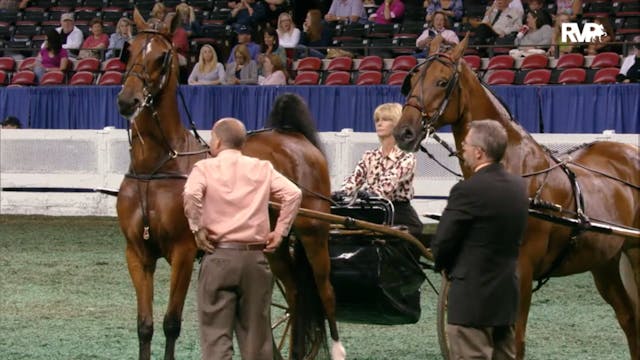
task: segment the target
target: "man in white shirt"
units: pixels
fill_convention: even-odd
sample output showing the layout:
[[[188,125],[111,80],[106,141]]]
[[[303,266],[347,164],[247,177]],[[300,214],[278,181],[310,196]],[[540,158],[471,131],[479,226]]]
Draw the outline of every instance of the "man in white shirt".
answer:
[[[63,44],[62,47],[68,50],[70,55],[75,55],[81,46],[84,39],[84,36],[82,32],[79,28],[75,26],[74,21],[74,13],[66,13],[62,15],[60,20],[61,26],[55,29],[62,35]]]

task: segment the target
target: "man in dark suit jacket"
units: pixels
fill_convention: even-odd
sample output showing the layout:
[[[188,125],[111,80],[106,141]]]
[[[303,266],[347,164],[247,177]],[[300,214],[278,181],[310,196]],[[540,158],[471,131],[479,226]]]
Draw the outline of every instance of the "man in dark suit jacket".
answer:
[[[524,235],[528,211],[528,203],[525,182],[521,177],[508,173],[500,163],[507,145],[507,136],[504,127],[494,120],[471,121],[469,130],[462,144],[464,162],[474,174],[453,187],[432,244],[436,270],[444,270],[451,282],[448,298],[448,322],[446,329],[449,341],[450,359],[515,359],[515,324],[519,295],[516,267],[519,247]]]

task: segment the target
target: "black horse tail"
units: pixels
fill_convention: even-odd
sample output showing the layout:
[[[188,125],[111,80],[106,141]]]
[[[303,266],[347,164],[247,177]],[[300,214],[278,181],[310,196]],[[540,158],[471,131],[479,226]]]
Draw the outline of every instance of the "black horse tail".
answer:
[[[296,240],[294,247],[294,276],[297,289],[295,299],[295,314],[292,314],[293,318],[292,326],[291,360],[301,360],[309,358],[318,359],[328,359],[329,357],[325,324],[326,317],[322,302],[319,296],[312,270],[301,241]]]
[[[292,131],[300,133],[306,138],[317,148],[325,154],[320,142],[317,129],[308,107],[304,101],[299,95],[291,93],[286,93],[279,96],[275,102],[265,125],[266,128],[273,128],[279,130]]]

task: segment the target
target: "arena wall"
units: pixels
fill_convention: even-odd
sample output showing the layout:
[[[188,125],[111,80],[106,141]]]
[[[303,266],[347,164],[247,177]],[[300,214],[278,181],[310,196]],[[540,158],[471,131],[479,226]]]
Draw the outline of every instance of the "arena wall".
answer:
[[[56,216],[115,216],[115,197],[95,192],[95,188],[117,189],[129,163],[127,131],[108,128],[101,130],[0,130],[0,214],[36,214]],[[333,189],[338,189],[343,179],[349,175],[364,151],[376,147],[378,142],[375,133],[358,133],[345,129],[340,132],[322,132],[321,136],[329,162]],[[446,203],[446,198],[451,187],[457,182],[456,178],[427,157],[424,153],[419,153],[414,185],[417,198],[412,203],[420,213],[440,213]],[[552,149],[561,152],[582,143],[605,139],[636,144],[640,143],[640,134],[615,134],[606,132],[602,134],[532,134],[537,141]],[[442,146],[431,140],[425,145],[435,157],[452,169],[459,172],[459,166],[455,158],[449,156]],[[452,134],[445,133],[440,136],[450,144],[454,144]],[[208,140],[208,131],[202,131],[203,137]]]

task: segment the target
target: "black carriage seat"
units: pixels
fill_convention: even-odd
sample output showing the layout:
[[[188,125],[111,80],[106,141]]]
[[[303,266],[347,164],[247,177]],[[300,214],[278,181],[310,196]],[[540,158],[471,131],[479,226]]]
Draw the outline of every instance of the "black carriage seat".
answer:
[[[331,213],[337,215],[353,218],[383,225],[393,225],[394,211],[393,203],[385,198],[377,196],[371,196],[366,199],[357,199],[351,204],[351,199],[347,198],[337,202],[338,206],[331,206]]]

